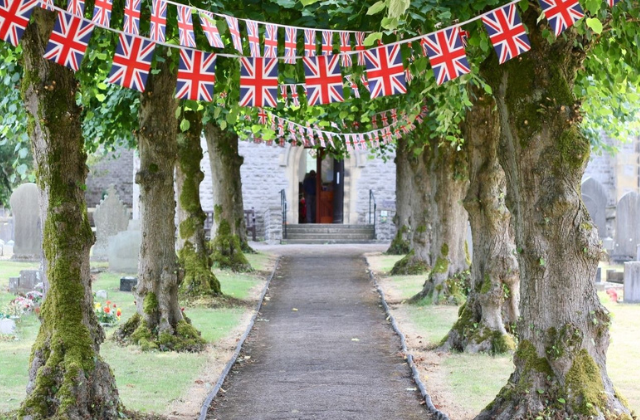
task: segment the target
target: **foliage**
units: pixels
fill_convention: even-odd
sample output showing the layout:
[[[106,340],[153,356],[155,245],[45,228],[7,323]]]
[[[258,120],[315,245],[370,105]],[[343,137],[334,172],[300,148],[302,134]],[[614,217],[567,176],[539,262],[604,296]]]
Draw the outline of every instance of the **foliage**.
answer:
[[[116,304],[107,300],[104,306],[99,302],[94,302],[94,309],[99,322],[102,324],[110,325],[114,325],[119,322],[122,314],[121,308],[118,308]]]

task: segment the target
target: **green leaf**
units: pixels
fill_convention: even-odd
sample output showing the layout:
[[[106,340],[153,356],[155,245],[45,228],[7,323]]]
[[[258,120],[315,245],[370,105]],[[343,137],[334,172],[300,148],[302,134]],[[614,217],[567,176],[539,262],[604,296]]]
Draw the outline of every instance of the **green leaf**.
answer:
[[[398,19],[394,17],[393,18],[389,17],[386,17],[382,19],[381,23],[382,27],[388,30],[393,30],[397,28],[398,24]]]
[[[382,32],[375,32],[370,34],[365,38],[364,43],[365,46],[372,46],[374,45],[376,41],[381,40],[382,36]]]
[[[390,0],[388,16],[396,18],[400,17],[406,12],[410,5],[410,0]]]
[[[586,21],[588,27],[589,27],[597,34],[601,34],[603,29],[603,26],[601,22],[596,18],[588,18]]]
[[[370,7],[369,8],[367,12],[367,15],[371,15],[376,14],[381,12],[387,7],[386,2],[381,0],[375,3]]]
[[[185,119],[183,119],[180,124],[180,128],[182,132],[184,132],[188,131],[190,127],[190,123],[189,120]]]
[[[303,6],[308,6],[315,3],[319,1],[320,0],[300,0]]]
[[[558,398],[558,402],[562,403],[560,404],[564,404],[566,403],[565,399],[561,398]]]

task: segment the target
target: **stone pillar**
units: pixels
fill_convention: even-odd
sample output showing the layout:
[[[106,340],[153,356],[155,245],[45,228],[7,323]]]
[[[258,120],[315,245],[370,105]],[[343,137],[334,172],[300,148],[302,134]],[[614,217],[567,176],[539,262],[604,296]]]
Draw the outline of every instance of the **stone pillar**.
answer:
[[[628,262],[624,264],[624,303],[640,303],[640,262]]]

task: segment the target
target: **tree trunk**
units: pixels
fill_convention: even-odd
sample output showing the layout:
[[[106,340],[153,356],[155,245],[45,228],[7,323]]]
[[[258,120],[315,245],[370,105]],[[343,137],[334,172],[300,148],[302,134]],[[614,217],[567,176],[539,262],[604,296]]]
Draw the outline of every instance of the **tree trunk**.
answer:
[[[37,181],[42,194],[41,204],[44,210],[43,249],[47,263],[48,292],[41,311],[41,324],[37,339],[32,349],[26,398],[19,411],[19,418],[116,419],[121,408],[120,401],[114,378],[109,367],[99,355],[99,347],[105,337],[94,312],[90,278],[89,253],[94,237],[89,224],[83,188],[88,171],[81,127],[81,110],[76,103],[77,82],[72,71],[43,58],[45,47],[54,23],[55,14],[37,8],[23,38],[24,77],[22,84],[24,102],[28,112],[28,128],[37,168]]]
[[[470,185],[463,205],[468,212],[473,238],[473,259],[470,294],[460,313],[458,320],[444,340],[443,349],[451,349],[473,353],[483,352],[493,354],[515,350],[515,342],[509,332],[518,317],[519,287],[519,275],[514,242],[510,227],[510,214],[505,205],[506,185],[505,174],[498,162],[497,149],[500,132],[499,120],[494,100],[476,88],[473,92],[476,98],[473,108],[466,113],[464,128],[465,145],[468,155]]]
[[[514,359],[515,371],[497,397],[477,418],[482,419],[510,419],[535,418],[539,415],[548,418],[630,418],[629,411],[616,393],[606,369],[606,352],[609,342],[609,316],[596,295],[594,280],[601,251],[597,232],[580,197],[580,182],[589,157],[590,145],[579,129],[579,105],[573,94],[576,73],[581,68],[585,53],[581,46],[589,43],[574,30],[568,30],[552,44],[542,37],[541,28],[536,23],[536,13],[530,9],[524,17],[532,44],[532,51],[499,67],[493,54],[481,70],[495,91],[502,132],[498,155],[507,179],[507,202],[515,223],[515,234],[521,278],[521,320],[518,324],[519,343]]]
[[[416,302],[428,297],[433,304],[449,303],[460,304],[465,298],[470,263],[466,241],[467,233],[467,214],[462,204],[468,185],[466,155],[448,143],[438,144],[439,140],[433,139],[425,148],[422,155],[425,167],[429,168],[427,180],[418,179],[414,191],[420,191],[427,196],[427,211],[421,225],[416,228],[414,236],[414,253],[418,255],[425,252],[421,243],[415,240],[416,236],[420,239],[420,234],[424,234],[432,268],[421,292],[414,296],[411,301]],[[418,214],[415,209],[413,214]]]
[[[147,82],[146,91],[142,93],[139,115],[139,128],[137,135],[140,158],[140,168],[135,180],[140,186],[140,206],[142,239],[138,272],[138,284],[135,291],[138,312],[119,330],[119,338],[136,343],[144,350],[198,351],[203,349],[205,343],[196,329],[190,325],[187,318],[183,316],[178,300],[179,279],[177,258],[175,250],[175,199],[173,175],[177,153],[177,124],[175,116],[176,104],[175,98],[176,74],[171,68],[170,59],[164,51],[165,60],[156,62],[157,74],[150,73]]]
[[[179,289],[179,294],[186,297],[209,296],[221,294],[221,285],[211,270],[213,262],[209,254],[205,238],[204,224],[206,216],[201,206],[199,188],[204,176],[201,170],[200,165],[203,155],[200,139],[203,127],[202,120],[202,114],[196,111],[184,110],[184,118],[191,123],[189,129],[185,132],[178,133],[178,163],[176,167],[176,186],[179,199],[178,214],[179,227],[178,252],[178,260],[184,274]]]
[[[211,167],[214,203],[214,224],[211,231],[216,233],[211,242],[213,262],[222,268],[227,268],[239,272],[252,270],[250,264],[244,255],[241,238],[244,237],[246,242],[246,228],[244,218],[240,169],[244,158],[238,154],[238,135],[232,132],[223,130],[210,121],[205,127],[205,137],[207,141]]]
[[[396,166],[396,213],[393,220],[396,227],[396,235],[392,241],[390,246],[386,253],[392,255],[404,255],[409,253],[411,249],[411,228],[410,224],[412,197],[413,193],[412,184],[412,176],[408,161],[408,157],[411,152],[408,148],[408,143],[406,137],[402,137],[397,141],[395,162]]]

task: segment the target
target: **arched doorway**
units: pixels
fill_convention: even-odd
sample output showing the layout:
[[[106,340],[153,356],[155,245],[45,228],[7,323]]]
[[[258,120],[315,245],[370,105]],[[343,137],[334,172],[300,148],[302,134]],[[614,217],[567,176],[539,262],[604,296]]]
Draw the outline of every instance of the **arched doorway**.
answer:
[[[311,223],[316,224],[342,224],[344,220],[344,161],[335,159],[324,149],[304,149],[300,159],[298,173],[301,175],[297,190],[298,218],[297,220],[299,224]]]

